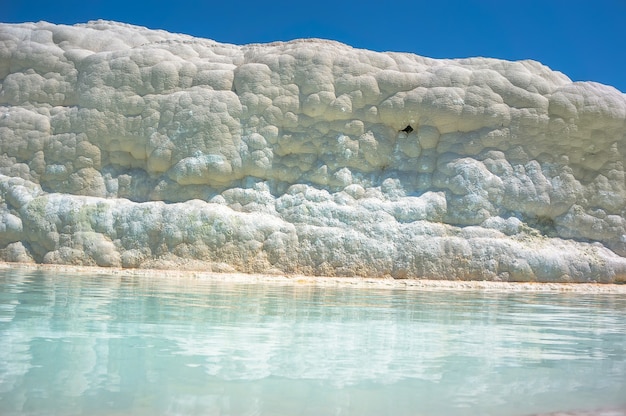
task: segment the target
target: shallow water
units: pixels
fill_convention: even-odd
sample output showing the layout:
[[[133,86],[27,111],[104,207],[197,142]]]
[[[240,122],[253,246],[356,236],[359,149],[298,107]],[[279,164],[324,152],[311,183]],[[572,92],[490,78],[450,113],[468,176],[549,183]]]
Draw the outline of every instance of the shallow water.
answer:
[[[225,283],[190,279],[76,275],[7,269],[0,272],[0,414],[225,415],[519,415],[566,410],[623,407],[626,403],[626,294],[506,293],[483,291],[430,291],[302,285]]]

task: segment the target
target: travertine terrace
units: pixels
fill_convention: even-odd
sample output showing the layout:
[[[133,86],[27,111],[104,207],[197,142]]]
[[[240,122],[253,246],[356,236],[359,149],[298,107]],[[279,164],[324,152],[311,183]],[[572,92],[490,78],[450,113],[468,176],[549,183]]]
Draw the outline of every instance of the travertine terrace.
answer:
[[[215,271],[342,276],[556,282],[626,281],[626,96],[612,87],[590,82],[576,82],[534,61],[511,62],[491,59],[436,60],[409,54],[372,52],[321,39],[238,46],[112,22],[98,21],[74,26],[34,23],[0,25],[0,260],[132,268],[179,268]]]

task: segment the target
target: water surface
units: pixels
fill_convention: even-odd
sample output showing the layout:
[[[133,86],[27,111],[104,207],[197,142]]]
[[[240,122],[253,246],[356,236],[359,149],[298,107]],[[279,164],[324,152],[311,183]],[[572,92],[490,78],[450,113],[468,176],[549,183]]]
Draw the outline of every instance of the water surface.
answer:
[[[476,291],[429,291],[297,285],[230,283],[190,279],[77,275],[7,269],[0,271],[0,415],[208,415],[525,415],[539,412],[624,406],[626,402],[626,294],[545,293]]]

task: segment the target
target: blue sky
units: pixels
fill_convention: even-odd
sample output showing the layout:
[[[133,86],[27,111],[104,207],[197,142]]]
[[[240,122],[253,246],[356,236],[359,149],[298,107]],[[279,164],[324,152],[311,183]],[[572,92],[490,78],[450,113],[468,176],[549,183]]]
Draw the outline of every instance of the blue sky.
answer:
[[[390,0],[312,0],[305,2],[279,0],[271,1],[196,1],[188,0],[154,1],[86,0],[55,1],[47,0],[7,0],[0,10],[0,22],[48,21],[55,23],[71,24],[100,18],[114,20],[237,44],[314,37],[337,40],[358,47],[381,51],[409,52],[439,58],[482,56],[513,60],[534,59],[564,73],[574,80],[589,80],[611,85],[626,93],[626,0],[432,0],[428,1]]]

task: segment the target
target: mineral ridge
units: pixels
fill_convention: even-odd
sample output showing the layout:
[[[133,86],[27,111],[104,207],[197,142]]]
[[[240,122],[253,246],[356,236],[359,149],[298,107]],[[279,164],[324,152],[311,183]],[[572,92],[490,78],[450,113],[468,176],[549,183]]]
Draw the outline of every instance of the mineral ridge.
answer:
[[[556,282],[626,282],[626,96],[614,88],[591,82],[575,82],[537,62],[484,59],[436,60],[405,53],[381,53],[357,49],[335,42],[311,39],[279,43],[238,46],[112,22],[98,21],[72,26],[45,23],[0,24],[0,260],[136,268],[172,268],[314,275]]]

